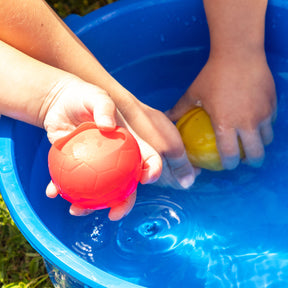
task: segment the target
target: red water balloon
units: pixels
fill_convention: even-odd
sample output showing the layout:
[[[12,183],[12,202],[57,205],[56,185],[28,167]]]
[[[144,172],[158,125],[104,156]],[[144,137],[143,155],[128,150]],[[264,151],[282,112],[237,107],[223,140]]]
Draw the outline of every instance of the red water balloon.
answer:
[[[142,164],[140,150],[136,140],[126,128],[118,127],[112,131],[100,131],[94,123],[90,122],[81,125],[69,135],[56,141],[52,146],[49,152],[48,159],[49,172],[53,182],[57,187],[61,196],[65,199],[79,207],[93,209],[102,209],[117,206],[127,198],[130,194],[134,192],[140,179]]]

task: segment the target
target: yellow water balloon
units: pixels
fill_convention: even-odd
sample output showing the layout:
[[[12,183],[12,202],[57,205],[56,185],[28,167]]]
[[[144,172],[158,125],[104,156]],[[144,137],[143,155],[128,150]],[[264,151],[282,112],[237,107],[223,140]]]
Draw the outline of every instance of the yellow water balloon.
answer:
[[[194,166],[211,170],[215,170],[218,171],[223,169],[220,156],[217,148],[215,132],[212,126],[210,118],[206,111],[202,107],[198,107],[183,115],[176,124],[181,136],[186,149],[187,155],[190,161]],[[240,140],[239,142],[241,158],[243,158],[244,154]]]

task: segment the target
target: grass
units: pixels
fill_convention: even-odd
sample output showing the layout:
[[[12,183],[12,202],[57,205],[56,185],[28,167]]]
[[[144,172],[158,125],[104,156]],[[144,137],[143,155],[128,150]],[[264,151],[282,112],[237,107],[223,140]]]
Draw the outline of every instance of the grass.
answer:
[[[0,288],[52,288],[53,286],[46,271],[42,257],[32,248],[20,232],[10,216],[10,215],[0,194]],[[82,16],[98,8],[116,1],[117,0],[64,0],[60,1],[54,0],[48,0],[47,2],[56,12],[62,19],[72,13],[77,14]]]
[[[67,16],[72,13],[77,14],[82,16],[94,10],[111,3],[117,1],[115,0],[69,0],[63,1],[51,0],[47,0],[48,4],[56,11],[59,16],[63,18]]]
[[[44,288],[53,287],[46,272],[42,258],[28,243],[11,218],[2,198],[0,194],[0,287],[5,288],[27,288],[42,287]]]

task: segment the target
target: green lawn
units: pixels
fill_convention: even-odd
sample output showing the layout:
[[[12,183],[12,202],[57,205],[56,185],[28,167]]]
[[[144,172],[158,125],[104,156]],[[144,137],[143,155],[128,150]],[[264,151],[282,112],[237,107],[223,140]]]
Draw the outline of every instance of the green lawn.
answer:
[[[0,194],[0,288],[49,288],[53,287],[46,272],[42,257],[32,248],[19,231],[11,218]],[[115,0],[68,0],[64,1],[49,0],[48,2],[53,9],[57,12],[59,16],[63,18],[72,13],[84,15],[107,4],[117,1]]]
[[[80,15],[84,15],[90,12],[103,6],[111,3],[117,1],[115,0],[67,0],[65,1],[51,0],[46,1],[49,3],[51,7],[53,7],[57,14],[63,18],[72,13]]]
[[[24,288],[43,287],[47,288],[53,287],[49,279],[45,269],[42,257],[36,252],[35,252],[22,235],[12,220],[0,194],[0,287],[5,288]]]

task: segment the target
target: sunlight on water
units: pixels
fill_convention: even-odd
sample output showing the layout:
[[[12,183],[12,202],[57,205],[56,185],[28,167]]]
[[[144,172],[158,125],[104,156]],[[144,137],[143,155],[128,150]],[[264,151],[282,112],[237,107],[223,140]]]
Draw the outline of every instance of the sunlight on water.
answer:
[[[267,287],[271,288],[288,287],[288,248],[287,244],[288,232],[288,176],[287,128],[288,120],[286,116],[288,83],[287,72],[287,59],[282,59],[273,55],[268,55],[268,59],[275,77],[279,101],[278,119],[275,124],[275,140],[266,150],[266,158],[263,167],[255,169],[242,165],[234,171],[222,172],[213,172],[203,171],[194,186],[188,191],[178,191],[150,185],[139,186],[137,202],[130,214],[119,222],[109,222],[106,209],[85,217],[75,217],[68,215],[68,204],[62,199],[48,199],[39,192],[44,190],[49,180],[46,157],[49,146],[48,141],[44,139],[33,168],[32,180],[41,168],[43,174],[38,183],[31,181],[30,201],[36,203],[45,203],[45,205],[34,205],[39,215],[56,236],[74,252],[90,263],[112,274],[137,284],[149,287],[196,287],[216,288],[221,287],[260,288]],[[189,85],[192,75],[196,76],[206,60],[207,50],[183,50],[161,55],[130,64],[115,71],[114,76],[125,84],[125,79],[133,77],[129,89],[137,91],[137,96],[148,104],[164,110],[172,106]],[[161,73],[155,75],[147,88],[147,82],[137,76],[137,71],[143,71],[144,77],[151,74],[151,65],[156,62],[164,67]],[[52,208],[60,222],[56,225],[45,216]],[[183,81],[179,81],[180,71],[184,71]],[[154,101],[165,95],[165,101]]]

